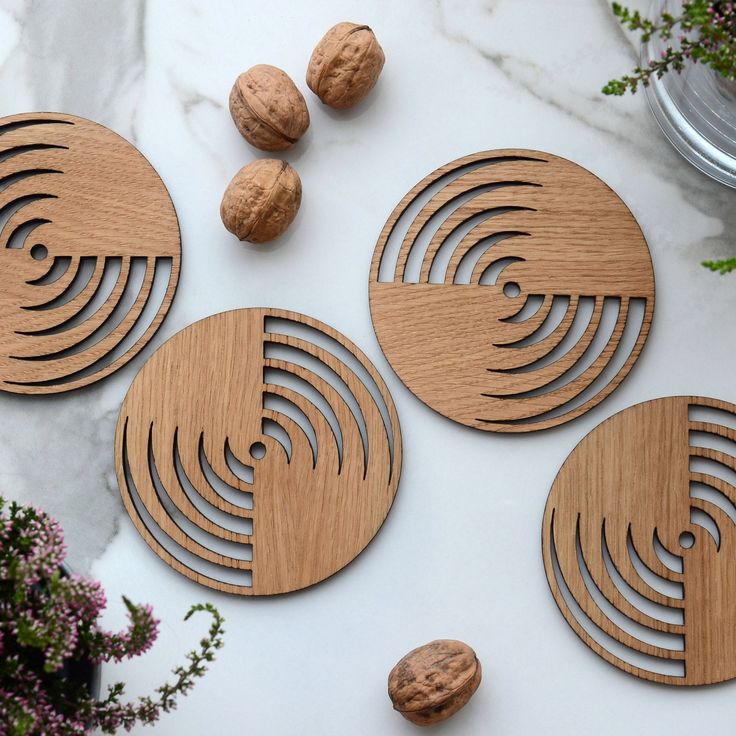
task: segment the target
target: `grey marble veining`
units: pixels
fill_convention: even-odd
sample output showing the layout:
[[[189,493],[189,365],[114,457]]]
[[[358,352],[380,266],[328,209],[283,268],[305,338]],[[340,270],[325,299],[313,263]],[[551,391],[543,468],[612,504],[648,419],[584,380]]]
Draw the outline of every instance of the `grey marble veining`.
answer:
[[[736,347],[729,320],[736,307],[736,278],[720,278],[698,265],[705,258],[736,255],[736,194],[689,167],[663,138],[642,96],[610,99],[598,92],[607,79],[627,72],[638,60],[638,43],[612,17],[604,0],[317,0],[308,4],[277,0],[0,0],[0,116],[31,110],[58,110],[95,119],[132,140],[159,171],[178,210],[183,242],[182,275],[174,305],[160,332],[140,356],[100,384],[66,395],[47,397],[0,396],[0,492],[44,507],[63,522],[71,564],[102,579],[111,602],[107,624],[122,626],[121,593],[152,603],[162,622],[160,642],[144,659],[104,668],[103,681],[127,680],[131,697],[152,691],[204,631],[202,622],[181,622],[191,601],[214,599],[228,620],[227,644],[203,682],[155,728],[161,736],[254,732],[271,736],[409,734],[412,728],[393,713],[384,692],[387,671],[407,649],[441,635],[469,640],[482,659],[486,680],[469,706],[442,728],[447,736],[471,734],[670,733],[716,732],[736,717],[732,686],[683,692],[649,686],[612,668],[579,643],[556,609],[543,576],[538,526],[551,481],[570,450],[595,424],[628,405],[660,395],[695,392],[736,401],[733,372]],[[377,539],[342,574],[298,595],[245,601],[214,594],[174,573],[148,549],[123,511],[114,475],[113,436],[119,406],[136,372],[162,341],[191,322],[224,309],[265,305],[302,311],[335,326],[363,349],[385,378],[401,417],[405,462],[396,503]],[[367,302],[367,277],[373,246],[387,216],[407,190],[432,169],[465,153],[499,147],[539,148],[571,158],[605,179],[633,210],[650,244],[658,284],[653,329],[640,360],[620,388],[590,413],[564,427],[526,437],[491,437],[444,421],[411,396],[391,371],[374,338]],[[302,209],[286,236],[263,248],[245,248],[224,230],[219,219],[220,196],[234,172],[259,155],[242,140],[229,117],[226,98],[237,74],[255,63],[273,63],[289,73],[307,98],[313,124],[301,142],[282,156],[298,169],[304,186]],[[345,115],[325,109],[307,89],[303,76],[314,44],[329,26],[348,18],[374,27],[388,58],[380,82],[366,103]]]

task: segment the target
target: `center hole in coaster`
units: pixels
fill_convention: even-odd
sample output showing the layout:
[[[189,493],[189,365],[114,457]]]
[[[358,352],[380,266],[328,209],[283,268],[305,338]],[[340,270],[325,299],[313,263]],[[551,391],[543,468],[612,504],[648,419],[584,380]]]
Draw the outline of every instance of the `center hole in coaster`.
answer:
[[[521,292],[521,289],[518,283],[514,282],[507,282],[503,288],[503,292],[507,297],[511,298],[515,298],[519,296]]]
[[[263,443],[259,442],[254,442],[250,447],[249,451],[251,456],[255,459],[260,459],[264,457],[266,453],[266,447]]]
[[[680,546],[684,549],[688,549],[692,548],[695,542],[695,538],[693,534],[689,532],[683,532],[679,538],[679,542]]]
[[[47,247],[41,244],[35,244],[31,249],[30,253],[33,259],[40,261],[44,260],[48,255],[48,251]]]

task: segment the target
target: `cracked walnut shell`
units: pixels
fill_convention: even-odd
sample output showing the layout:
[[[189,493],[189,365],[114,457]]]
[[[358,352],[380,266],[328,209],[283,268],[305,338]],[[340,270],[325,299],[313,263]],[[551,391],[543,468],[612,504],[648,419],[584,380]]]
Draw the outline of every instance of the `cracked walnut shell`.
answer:
[[[281,151],[289,148],[306,132],[310,122],[309,113],[304,98],[287,74],[276,67],[264,64],[255,66],[238,76],[230,93],[229,104],[231,115],[241,134],[255,147],[267,151]]]
[[[314,50],[309,63],[306,79],[308,86],[319,97],[322,102],[334,108],[343,109],[352,107],[365,98],[375,85],[383,67],[385,59],[384,53],[373,32],[368,26],[343,21],[330,29],[320,41]]]
[[[274,159],[258,159],[244,167],[233,177],[224,194],[220,210],[222,221],[226,228],[240,239],[258,244],[270,241],[282,234],[292,222],[300,207],[302,191],[301,181],[296,171],[288,163]]]
[[[462,642],[453,640],[436,640],[413,650],[403,657],[390,672],[388,680],[388,691],[394,707],[402,716],[416,725],[429,726],[447,719],[466,705],[479,686],[481,679],[481,666],[472,648]]]

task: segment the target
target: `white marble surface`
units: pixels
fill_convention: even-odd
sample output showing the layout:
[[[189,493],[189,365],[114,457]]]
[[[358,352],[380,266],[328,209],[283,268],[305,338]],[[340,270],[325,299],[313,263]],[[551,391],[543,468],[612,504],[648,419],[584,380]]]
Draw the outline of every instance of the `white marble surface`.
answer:
[[[183,276],[174,308],[152,346],[117,375],[93,388],[53,399],[0,396],[0,488],[7,495],[42,504],[65,524],[72,564],[101,578],[112,602],[107,621],[122,624],[121,593],[152,603],[163,622],[160,640],[146,659],[104,669],[104,681],[125,678],[133,695],[153,688],[200,635],[203,624],[180,621],[190,601],[212,599],[227,617],[227,645],[203,683],[155,728],[161,736],[212,734],[411,734],[415,729],[392,712],[385,690],[386,673],[404,651],[434,637],[457,637],[472,643],[484,663],[485,679],[472,704],[436,732],[449,734],[683,734],[720,732],[736,718],[736,684],[684,691],[646,684],[611,667],[580,643],[559,614],[545,582],[539,545],[541,515],[549,487],[565,456],[585,433],[615,411],[640,400],[675,393],[699,393],[734,400],[736,278],[716,277],[698,264],[705,257],[734,255],[735,195],[690,168],[662,138],[642,98],[606,99],[598,91],[605,81],[634,64],[637,50],[600,0],[498,0],[254,2],[247,0],[0,0],[0,115],[30,110],[56,110],[94,118],[135,142],[161,173],[177,206],[183,234]],[[170,571],[145,545],[122,510],[113,471],[112,441],[117,409],[136,371],[155,346],[190,322],[219,310],[259,304],[300,310],[336,326],[363,348],[386,378],[401,416],[406,460],[397,501],[382,531],[361,557],[340,575],[305,592],[271,600],[240,600],[210,593]],[[638,217],[652,248],[658,288],[654,327],[641,359],[621,388],[595,410],[566,426],[529,437],[493,437],[446,422],[413,398],[387,366],[372,331],[367,302],[367,272],[376,236],[393,205],[423,174],[461,154],[496,147],[532,147],[564,155],[590,168],[616,189]],[[286,236],[261,250],[243,247],[221,227],[217,206],[231,174],[258,154],[240,138],[229,117],[226,97],[236,74],[255,63],[273,63],[290,73],[307,97],[313,122],[307,135],[285,158],[297,167],[305,186],[302,210]],[[336,114],[319,105],[302,80],[314,42],[334,23],[348,18],[373,26],[388,56],[383,76],[369,101],[351,113]]]

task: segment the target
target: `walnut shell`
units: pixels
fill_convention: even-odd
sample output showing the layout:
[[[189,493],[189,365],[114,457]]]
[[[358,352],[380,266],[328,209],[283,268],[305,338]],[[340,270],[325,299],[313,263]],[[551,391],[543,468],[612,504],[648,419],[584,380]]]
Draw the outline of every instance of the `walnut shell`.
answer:
[[[309,63],[306,80],[309,87],[325,104],[338,109],[350,108],[360,102],[375,86],[384,64],[385,56],[373,32],[368,26],[343,21],[330,29],[315,47]]]
[[[287,74],[274,66],[266,65],[257,65],[239,75],[234,84],[230,94],[229,105],[232,117],[241,134],[254,146],[264,151],[278,151],[288,149],[306,132],[310,122],[309,113],[304,98]]]
[[[433,725],[448,718],[458,711],[468,702],[479,686],[481,679],[481,666],[472,648],[462,642],[453,640],[436,640],[413,650],[403,657],[390,672],[388,680],[388,691],[394,707],[405,718],[415,724],[422,726]]]
[[[302,191],[301,181],[296,171],[288,163],[274,159],[259,159],[242,168],[231,180],[223,196],[220,211],[222,220],[226,228],[240,239],[255,243],[262,243],[272,240],[282,234],[292,222],[300,207]]]

